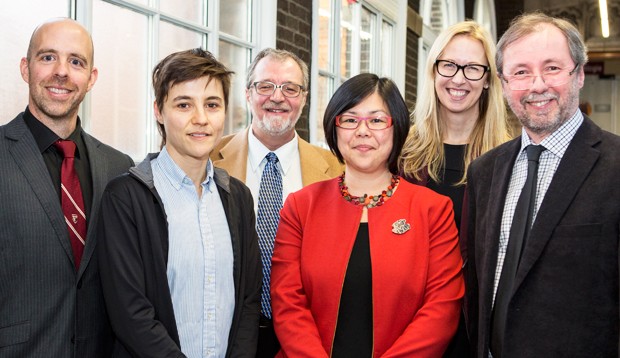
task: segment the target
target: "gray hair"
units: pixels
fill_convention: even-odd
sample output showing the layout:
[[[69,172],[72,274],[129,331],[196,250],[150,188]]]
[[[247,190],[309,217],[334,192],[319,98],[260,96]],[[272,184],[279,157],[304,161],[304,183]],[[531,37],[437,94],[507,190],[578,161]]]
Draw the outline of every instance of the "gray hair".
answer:
[[[246,88],[249,89],[254,81],[255,71],[257,65],[262,59],[266,57],[270,57],[280,61],[284,61],[290,58],[294,60],[299,66],[302,72],[303,77],[303,81],[302,85],[307,91],[309,83],[309,72],[307,64],[296,55],[290,51],[278,49],[270,48],[265,48],[259,52],[252,62],[248,70],[246,82]]]
[[[540,12],[535,12],[524,14],[517,17],[512,20],[510,26],[502,36],[497,44],[496,63],[499,73],[503,73],[503,53],[508,46],[519,39],[535,32],[540,31],[540,24],[549,24],[559,29],[565,36],[567,40],[571,57],[577,66],[582,66],[588,61],[587,48],[578,29],[568,21],[564,19],[552,17]]]

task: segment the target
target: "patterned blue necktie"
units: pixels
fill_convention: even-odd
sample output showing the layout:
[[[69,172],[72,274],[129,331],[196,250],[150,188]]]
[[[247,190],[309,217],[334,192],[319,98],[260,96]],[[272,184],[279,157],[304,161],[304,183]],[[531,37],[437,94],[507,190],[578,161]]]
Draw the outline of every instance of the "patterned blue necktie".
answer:
[[[259,191],[257,221],[257,230],[259,238],[259,244],[263,266],[263,275],[261,301],[262,312],[264,316],[271,319],[270,277],[271,265],[275,236],[278,226],[282,204],[282,178],[277,166],[278,159],[274,152],[270,152],[266,156],[267,161],[262,174]]]

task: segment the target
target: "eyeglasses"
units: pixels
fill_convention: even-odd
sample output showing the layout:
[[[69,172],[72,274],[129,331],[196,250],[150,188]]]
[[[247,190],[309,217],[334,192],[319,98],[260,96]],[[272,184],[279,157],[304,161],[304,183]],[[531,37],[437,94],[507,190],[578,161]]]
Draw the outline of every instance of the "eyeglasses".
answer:
[[[382,130],[388,128],[392,126],[392,118],[388,116],[380,116],[362,117],[351,115],[340,115],[335,117],[336,121],[336,126],[345,129],[357,129],[362,121],[366,121],[367,127],[371,130]]]
[[[472,81],[477,81],[483,78],[486,73],[490,70],[489,66],[482,65],[478,64],[459,65],[451,61],[445,60],[435,60],[435,66],[439,75],[450,78],[455,76],[460,69],[462,71],[465,78]]]
[[[523,70],[518,71],[513,75],[502,75],[500,76],[506,83],[511,90],[516,91],[523,91],[531,89],[537,77],[541,77],[541,80],[545,83],[547,87],[555,87],[563,85],[569,82],[570,78],[576,71],[580,64],[576,64],[574,68],[570,71],[554,66],[550,66],[544,69],[540,75],[535,75],[527,73],[527,71]]]
[[[273,95],[276,89],[279,88],[281,89],[282,93],[285,97],[292,98],[298,97],[302,91],[305,91],[305,87],[297,84],[288,82],[278,85],[272,82],[268,81],[259,81],[252,84],[256,90],[259,95],[268,96]]]

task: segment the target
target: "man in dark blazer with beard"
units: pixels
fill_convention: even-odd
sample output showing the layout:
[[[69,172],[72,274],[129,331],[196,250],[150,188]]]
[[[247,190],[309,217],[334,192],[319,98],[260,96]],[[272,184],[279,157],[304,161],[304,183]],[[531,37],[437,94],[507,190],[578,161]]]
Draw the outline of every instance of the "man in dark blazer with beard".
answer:
[[[0,129],[0,245],[0,358],[40,357],[109,357],[112,348],[113,338],[104,305],[96,259],[93,253],[96,243],[92,230],[102,192],[110,179],[126,171],[133,163],[129,157],[100,142],[83,131],[77,114],[80,103],[96,81],[98,71],[93,66],[93,49],[91,37],[81,25],[71,19],[53,19],[39,26],[32,35],[27,55],[20,63],[21,75],[29,86],[29,101],[25,111]],[[73,249],[80,241],[70,239],[70,225],[83,219],[77,215],[63,215],[61,187],[61,169],[64,157],[56,147],[58,141],[67,139],[73,141],[77,147],[74,162],[82,193],[86,230],[76,229],[84,243],[80,249]]]
[[[580,89],[584,82],[584,65],[587,61],[586,48],[578,30],[566,21],[536,13],[523,15],[515,19],[498,43],[497,64],[507,101],[523,126],[522,135],[482,156],[471,165],[468,173],[469,207],[470,216],[468,233],[470,269],[467,280],[468,326],[475,357],[546,357],[618,357],[619,343],[619,254],[620,220],[620,138],[602,130],[578,110]],[[535,158],[528,159],[528,152],[542,151],[538,163],[537,183],[532,191],[534,198],[529,214],[514,214],[529,171],[535,173]],[[518,239],[517,226],[530,231]]]

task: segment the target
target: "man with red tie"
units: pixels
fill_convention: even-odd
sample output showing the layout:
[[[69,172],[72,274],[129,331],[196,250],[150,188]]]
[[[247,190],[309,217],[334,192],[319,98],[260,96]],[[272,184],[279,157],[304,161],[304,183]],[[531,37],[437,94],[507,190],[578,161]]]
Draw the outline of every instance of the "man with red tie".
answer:
[[[78,114],[79,105],[96,81],[98,73],[93,64],[93,44],[90,35],[80,24],[70,19],[52,19],[37,27],[32,35],[26,57],[20,61],[21,76],[29,86],[29,101],[25,111],[0,129],[0,161],[2,168],[0,179],[0,293],[0,357],[109,357],[113,339],[105,310],[94,249],[96,242],[91,230],[103,189],[110,179],[126,171],[133,164],[132,159],[83,132]]]

